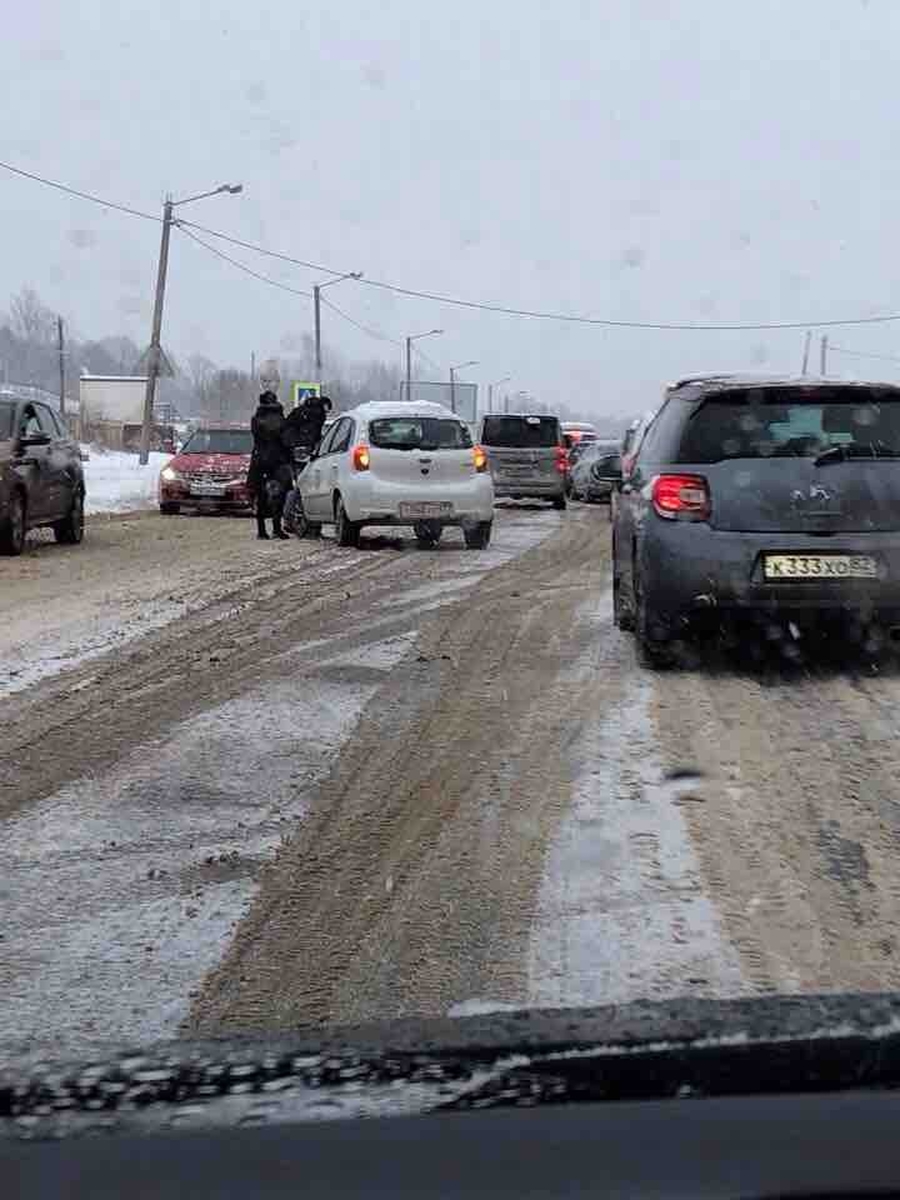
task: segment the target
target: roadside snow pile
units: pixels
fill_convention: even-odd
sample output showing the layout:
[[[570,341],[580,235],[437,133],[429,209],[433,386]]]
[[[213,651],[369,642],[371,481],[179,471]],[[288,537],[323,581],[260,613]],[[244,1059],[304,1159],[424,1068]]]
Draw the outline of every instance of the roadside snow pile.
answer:
[[[85,510],[87,514],[121,512],[154,507],[158,502],[158,489],[159,473],[171,456],[164,453],[152,452],[146,466],[139,466],[138,455],[117,451],[105,451],[95,446],[82,446],[89,457],[83,464],[86,494]]]

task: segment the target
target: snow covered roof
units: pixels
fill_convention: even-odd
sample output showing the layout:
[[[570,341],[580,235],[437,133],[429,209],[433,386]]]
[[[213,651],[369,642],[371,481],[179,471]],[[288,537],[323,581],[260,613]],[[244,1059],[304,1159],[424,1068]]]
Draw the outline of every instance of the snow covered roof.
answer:
[[[367,420],[390,417],[401,417],[428,416],[464,420],[459,414],[454,413],[446,406],[430,401],[401,401],[370,401],[338,415]]]

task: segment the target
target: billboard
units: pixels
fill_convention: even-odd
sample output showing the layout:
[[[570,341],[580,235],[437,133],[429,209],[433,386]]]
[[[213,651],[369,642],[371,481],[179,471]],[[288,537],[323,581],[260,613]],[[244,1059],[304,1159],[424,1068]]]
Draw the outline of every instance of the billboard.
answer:
[[[306,381],[292,381],[290,391],[290,401],[288,406],[288,412],[300,404],[309,396],[314,395],[318,396],[322,394],[321,385],[320,383]]]
[[[405,379],[401,383],[400,400],[427,401],[442,404],[456,413],[467,423],[476,423],[478,414],[478,385],[458,381],[453,385],[447,382],[412,381],[409,396]]]

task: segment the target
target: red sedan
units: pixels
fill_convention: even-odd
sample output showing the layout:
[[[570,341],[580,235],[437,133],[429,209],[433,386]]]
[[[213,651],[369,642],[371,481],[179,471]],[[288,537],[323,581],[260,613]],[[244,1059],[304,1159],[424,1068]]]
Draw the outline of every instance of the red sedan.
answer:
[[[252,435],[248,427],[200,428],[192,434],[182,448],[161,471],[159,486],[159,507],[162,514],[176,514],[184,507],[210,511],[248,510],[252,500],[246,483],[252,448]]]

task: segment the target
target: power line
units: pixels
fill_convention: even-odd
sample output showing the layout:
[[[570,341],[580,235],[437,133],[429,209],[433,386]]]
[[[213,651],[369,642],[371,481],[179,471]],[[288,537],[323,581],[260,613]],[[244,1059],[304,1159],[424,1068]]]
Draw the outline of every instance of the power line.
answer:
[[[209,244],[200,238],[189,229],[184,227],[185,223],[180,221],[175,221],[174,224],[188,237],[202,247],[226,262],[256,279],[269,285],[308,299],[312,299],[312,294],[290,286],[256,271]]]
[[[0,167],[14,174],[42,184],[54,189],[91,202],[106,208],[113,209],[134,216],[160,223],[162,218],[156,215],[144,212],[71,187],[62,183],[48,179],[14,166],[8,163],[0,161]]]
[[[184,227],[185,222],[177,221],[173,223],[193,241],[219,258],[261,282],[307,299],[311,299],[313,294],[293,287],[256,271],[198,237],[192,230]],[[321,302],[337,315],[367,335],[380,341],[402,347],[402,342],[370,327],[357,320],[323,296]],[[435,370],[441,370],[433,361],[427,360]]]
[[[873,316],[794,321],[707,323],[622,320],[551,311],[529,309],[489,302],[469,300],[444,294],[409,288],[396,284],[364,277],[358,281],[361,285],[380,289],[399,295],[467,309],[517,317],[607,328],[665,332],[757,332],[882,324],[900,322],[900,313],[879,314]],[[346,271],[329,267],[251,243],[199,224],[182,220],[178,223],[185,233],[190,228],[260,254],[332,276],[347,275]],[[162,218],[103,198],[0,161],[0,167],[22,177],[107,208],[159,223]],[[261,276],[256,276],[290,291],[294,289]],[[251,269],[235,263],[249,274],[253,274]]]
[[[633,321],[513,307],[494,303],[468,300],[443,294],[414,289],[364,276],[356,282],[362,286],[372,287],[405,296],[468,309],[518,317],[610,328],[673,332],[756,332],[880,324],[900,321],[900,313],[882,314],[866,317],[832,318],[817,320],[762,322],[707,323]],[[332,268],[238,239],[208,227],[192,225],[207,234],[266,256],[334,276],[347,275],[346,271]]]

